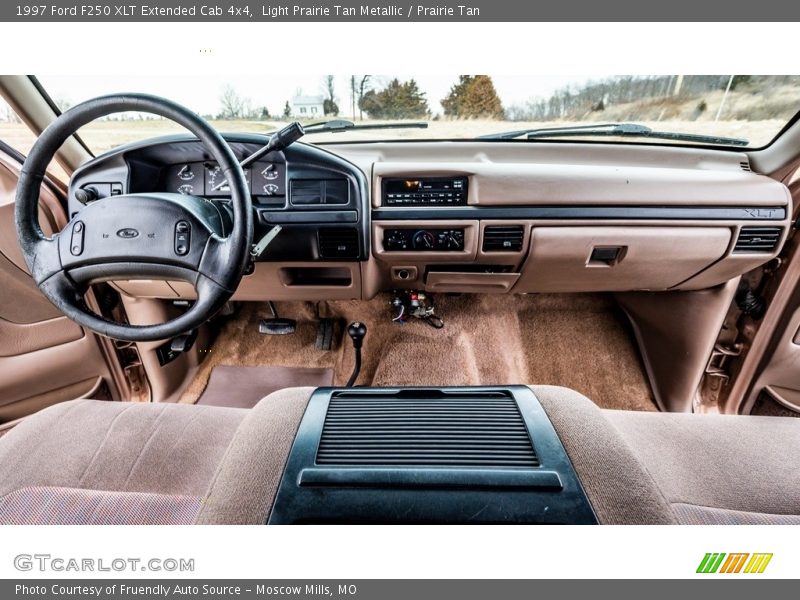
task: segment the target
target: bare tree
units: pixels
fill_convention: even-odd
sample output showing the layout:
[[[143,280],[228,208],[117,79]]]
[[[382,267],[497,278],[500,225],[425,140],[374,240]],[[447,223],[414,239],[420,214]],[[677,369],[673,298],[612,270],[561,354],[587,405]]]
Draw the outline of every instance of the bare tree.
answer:
[[[350,79],[350,91],[351,107],[352,111],[351,112],[353,120],[355,120],[356,107],[357,103],[357,93],[356,76],[351,74]]]
[[[230,84],[226,84],[223,88],[220,98],[221,108],[220,118],[227,119],[237,119],[245,117],[249,109],[249,101],[241,96]]]
[[[361,108],[361,104],[364,97],[366,93],[371,89],[369,84],[371,76],[369,75],[363,75],[361,78],[358,89],[359,120],[363,120],[363,111]]]
[[[323,80],[323,85],[326,96],[323,103],[323,108],[325,116],[329,115],[338,116],[339,112],[339,107],[336,101],[335,90],[335,81],[333,75],[326,75]]]
[[[350,84],[351,102],[353,119],[355,120],[356,116],[356,107],[359,106],[359,119],[363,120],[363,111],[360,106],[366,93],[372,89],[371,75],[350,75]]]

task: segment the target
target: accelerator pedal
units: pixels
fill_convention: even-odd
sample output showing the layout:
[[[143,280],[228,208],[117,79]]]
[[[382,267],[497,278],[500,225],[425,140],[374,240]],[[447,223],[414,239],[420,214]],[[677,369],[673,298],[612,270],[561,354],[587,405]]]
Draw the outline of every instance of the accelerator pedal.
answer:
[[[336,319],[330,318],[319,318],[315,346],[318,351],[330,351],[332,348],[335,335]]]

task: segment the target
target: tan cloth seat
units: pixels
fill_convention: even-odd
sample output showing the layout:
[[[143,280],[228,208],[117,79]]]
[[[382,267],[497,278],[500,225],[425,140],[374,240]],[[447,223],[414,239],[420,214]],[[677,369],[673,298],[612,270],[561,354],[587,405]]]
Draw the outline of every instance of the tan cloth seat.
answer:
[[[800,524],[800,469],[797,458],[800,454],[800,419],[781,417],[632,413],[624,411],[605,411],[606,416],[646,468],[668,502],[680,523],[693,524]]]
[[[197,522],[265,523],[295,433],[312,389],[296,388],[268,395],[253,410],[172,404],[140,404],[83,400],[64,403],[44,410],[0,438],[0,524],[46,523],[53,524],[181,524]]]
[[[558,387],[532,386],[557,430],[601,522],[623,524],[642,523],[719,524],[800,524],[800,472],[795,459],[800,454],[800,419],[771,417],[704,415],[601,410],[580,394]]]
[[[260,524],[267,520],[293,440],[313,388],[291,388],[268,395],[252,409],[166,404],[152,405],[78,400],[46,409],[0,438],[0,524],[52,523],[57,524],[173,524],[196,523]],[[532,386],[560,437],[601,524],[734,523],[800,523],[800,472],[792,460],[800,450],[800,421],[794,419],[661,414],[599,410],[590,400],[569,389],[546,386]]]

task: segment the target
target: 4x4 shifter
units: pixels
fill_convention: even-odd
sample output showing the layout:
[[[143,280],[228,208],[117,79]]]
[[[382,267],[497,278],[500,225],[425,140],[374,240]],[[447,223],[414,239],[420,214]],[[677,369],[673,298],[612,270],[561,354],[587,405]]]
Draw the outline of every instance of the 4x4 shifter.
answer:
[[[367,328],[365,324],[360,322],[353,322],[347,327],[347,332],[352,341],[355,352],[355,362],[354,369],[345,387],[352,387],[357,379],[360,372],[361,364],[361,350],[363,343],[363,341],[367,333]]]

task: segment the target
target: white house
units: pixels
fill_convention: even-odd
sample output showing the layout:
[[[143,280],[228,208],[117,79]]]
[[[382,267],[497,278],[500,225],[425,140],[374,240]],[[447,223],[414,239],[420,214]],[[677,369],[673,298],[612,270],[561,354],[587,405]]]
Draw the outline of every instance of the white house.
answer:
[[[291,102],[292,117],[297,118],[314,118],[324,116],[324,111],[323,104],[324,100],[324,96],[295,96]]]

